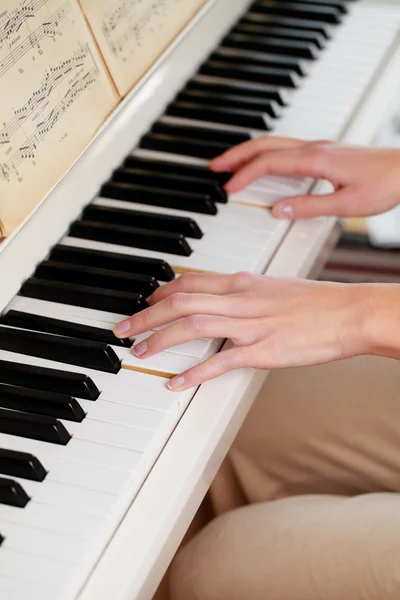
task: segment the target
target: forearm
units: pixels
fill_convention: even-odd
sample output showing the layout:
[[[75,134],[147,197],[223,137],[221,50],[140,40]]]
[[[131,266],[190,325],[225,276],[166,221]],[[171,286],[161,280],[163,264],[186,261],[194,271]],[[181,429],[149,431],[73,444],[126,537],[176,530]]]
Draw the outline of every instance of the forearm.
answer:
[[[366,353],[396,359],[400,359],[400,284],[376,284],[365,286],[367,296],[364,314],[364,325],[363,329],[366,341]]]

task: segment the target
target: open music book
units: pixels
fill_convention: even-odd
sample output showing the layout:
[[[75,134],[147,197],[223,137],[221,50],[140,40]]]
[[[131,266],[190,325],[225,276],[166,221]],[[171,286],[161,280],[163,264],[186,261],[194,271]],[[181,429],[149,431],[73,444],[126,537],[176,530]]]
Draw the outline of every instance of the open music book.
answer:
[[[121,99],[144,74],[203,4],[206,0],[80,0],[2,0],[0,14],[0,238],[9,235],[31,212],[68,169],[90,141],[97,130]]]

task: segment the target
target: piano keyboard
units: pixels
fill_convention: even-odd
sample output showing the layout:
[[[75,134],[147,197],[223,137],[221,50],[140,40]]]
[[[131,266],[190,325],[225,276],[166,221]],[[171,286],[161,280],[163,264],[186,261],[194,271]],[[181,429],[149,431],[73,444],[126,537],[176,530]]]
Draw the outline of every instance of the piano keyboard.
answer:
[[[189,80],[114,173],[26,281],[0,317],[0,596],[9,600],[71,600],[79,597],[80,591],[194,395],[194,390],[172,395],[165,387],[167,379],[217,352],[223,341],[202,339],[187,343],[142,362],[130,353],[130,343],[114,339],[111,329],[124,317],[147,307],[146,297],[159,286],[187,270],[231,273],[241,270],[264,273],[291,227],[288,223],[274,220],[266,208],[282,196],[307,192],[313,182],[304,179],[267,177],[228,199],[222,187],[228,175],[210,173],[206,162],[232,145],[268,133],[315,139],[341,139],[396,36],[399,25],[395,6],[336,0],[303,0],[277,3],[269,0],[257,0]]]

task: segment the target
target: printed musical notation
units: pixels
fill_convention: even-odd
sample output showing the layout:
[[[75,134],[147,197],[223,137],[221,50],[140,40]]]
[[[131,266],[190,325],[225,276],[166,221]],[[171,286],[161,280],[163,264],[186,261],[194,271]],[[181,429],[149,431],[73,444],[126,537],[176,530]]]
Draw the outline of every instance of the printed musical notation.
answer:
[[[87,43],[83,48],[79,49],[73,56],[55,67],[51,67],[45,74],[41,86],[33,92],[27,102],[22,106],[14,110],[14,116],[0,131],[0,145],[8,145],[15,149],[4,153],[9,155],[4,163],[0,163],[0,176],[7,180],[13,175],[18,176],[19,168],[25,159],[35,160],[39,145],[44,141],[46,136],[56,125],[71,106],[89,86],[95,82],[99,71]],[[62,95],[60,93],[60,87],[63,82],[67,84]],[[18,136],[23,138],[20,144],[14,144]],[[52,98],[54,94],[56,98]]]
[[[78,0],[1,0],[0,19],[0,144],[0,234],[9,233],[30,211],[56,182],[83,149],[118,101],[118,97],[78,4]]]
[[[56,35],[62,35],[61,23],[70,13],[72,8],[70,2],[66,1],[56,12],[52,14],[33,31],[29,30],[29,35],[19,43],[18,42],[20,29],[26,24],[28,27],[28,21],[35,18],[34,7],[37,10],[45,6],[47,0],[39,0],[33,1],[26,5],[15,11],[13,16],[8,18],[2,36],[0,23],[0,53],[5,44],[7,47],[6,57],[0,62],[0,77],[16,64],[22,58],[35,47],[40,51],[40,44],[43,38],[55,38]]]
[[[114,80],[121,95],[126,94],[174,39],[189,20],[205,2],[205,0],[81,0],[81,3]]]

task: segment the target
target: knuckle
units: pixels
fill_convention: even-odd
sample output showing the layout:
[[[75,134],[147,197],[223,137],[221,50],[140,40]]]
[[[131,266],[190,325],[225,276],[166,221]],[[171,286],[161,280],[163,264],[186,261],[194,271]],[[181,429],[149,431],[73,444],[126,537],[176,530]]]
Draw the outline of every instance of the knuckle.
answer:
[[[248,272],[238,272],[240,273],[236,273],[233,277],[233,287],[236,289],[241,289],[249,287],[254,281],[254,275]]]
[[[184,306],[186,297],[185,294],[181,293],[178,292],[171,295],[168,299],[169,308],[170,308],[174,311],[179,311]]]
[[[258,354],[255,360],[256,364],[255,365],[256,368],[261,368],[267,364],[269,369],[275,369],[279,362],[278,359],[279,352],[278,347],[278,341],[277,336],[271,335],[264,340],[263,345],[263,352]]]
[[[149,311],[145,310],[138,313],[130,320],[131,324],[131,328],[134,322],[134,325],[139,327],[139,328],[144,330],[147,329],[147,325],[149,320],[148,317],[148,312]]]
[[[204,321],[201,315],[192,315],[186,319],[185,320],[184,324],[187,331],[192,334],[199,334],[203,331],[204,327]]]

